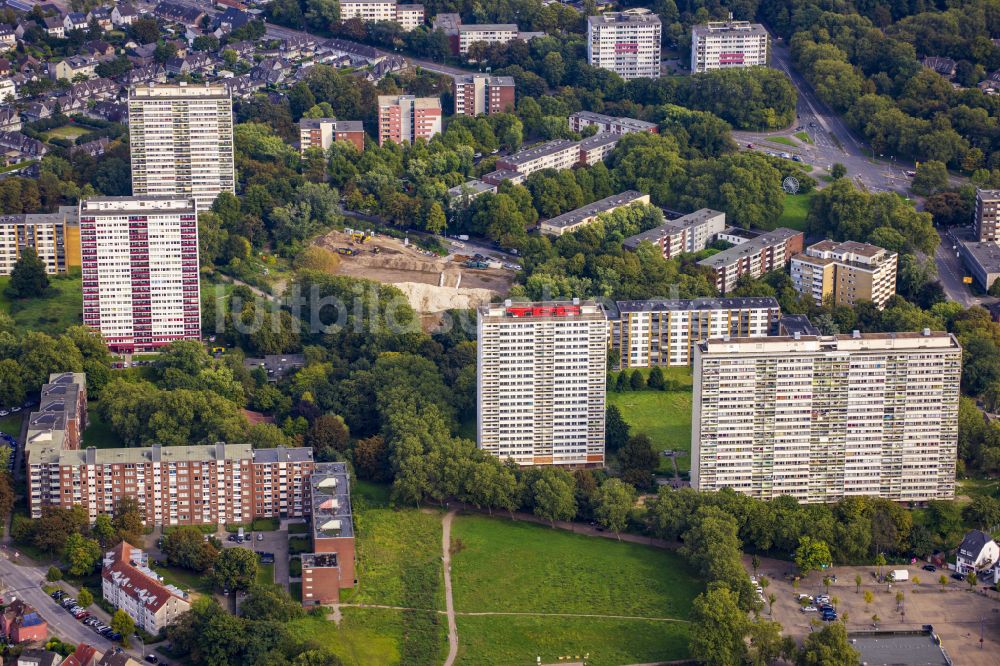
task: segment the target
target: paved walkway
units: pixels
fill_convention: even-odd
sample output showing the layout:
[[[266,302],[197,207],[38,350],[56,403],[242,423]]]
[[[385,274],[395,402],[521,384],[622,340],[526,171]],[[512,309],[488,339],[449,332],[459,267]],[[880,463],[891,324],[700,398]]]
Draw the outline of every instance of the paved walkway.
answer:
[[[458,653],[458,640],[456,616],[454,605],[452,588],[451,571],[450,536],[452,521],[456,512],[452,510],[446,513],[442,520],[442,556],[444,571],[449,650],[444,666],[453,666]]]

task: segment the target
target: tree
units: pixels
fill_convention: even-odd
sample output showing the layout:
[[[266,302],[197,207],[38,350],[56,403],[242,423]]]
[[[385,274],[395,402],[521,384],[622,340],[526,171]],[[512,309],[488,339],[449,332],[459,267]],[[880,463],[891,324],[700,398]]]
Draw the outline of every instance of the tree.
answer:
[[[425,228],[429,233],[436,234],[442,233],[447,227],[447,220],[441,204],[435,201],[431,206],[425,222]]]
[[[944,163],[934,160],[928,160],[919,164],[916,169],[916,174],[913,179],[911,185],[911,190],[915,193],[921,195],[928,196],[944,190],[948,188],[948,176],[947,169]]]
[[[756,553],[754,553],[751,558],[751,564],[755,577],[757,576],[758,570],[761,564],[760,556]]]
[[[745,612],[739,607],[737,596],[725,586],[707,590],[694,599],[691,616],[690,649],[693,658],[709,666],[736,666],[742,662],[747,649],[745,639],[750,629],[750,623]]]
[[[111,621],[111,629],[118,633],[122,637],[120,641],[123,646],[128,647],[130,637],[135,633],[135,624],[133,620],[124,610],[119,608],[114,614]],[[236,550],[244,550],[242,549],[233,549]]]
[[[378,435],[367,438],[357,440],[354,445],[353,454],[353,461],[359,476],[364,479],[379,482],[388,481],[391,473],[389,461],[389,451],[384,439]]]
[[[63,575],[61,570],[53,565],[48,568],[46,576],[46,580],[50,582],[56,582],[62,579]]]
[[[855,574],[854,579],[854,581],[856,585],[856,593],[860,593],[862,582],[862,578],[860,574]]]
[[[650,389],[657,390],[664,390],[665,386],[665,378],[661,366],[654,366],[651,370],[647,381],[647,385]]]
[[[68,565],[68,572],[72,575],[81,577],[90,574],[97,566],[101,557],[101,548],[97,541],[85,537],[79,533],[73,533],[66,538],[62,558]]]
[[[620,533],[626,526],[629,512],[632,508],[635,500],[635,493],[634,488],[618,479],[607,479],[599,488],[597,492],[597,504],[595,510],[595,516],[598,522],[607,529],[613,531],[620,541]]]
[[[640,433],[629,438],[625,446],[618,451],[618,459],[622,480],[638,488],[646,489],[653,486],[653,471],[658,467],[659,461],[657,453],[653,448],[651,440],[647,435]]]
[[[948,576],[942,574],[939,578],[938,581],[943,592],[949,584],[949,580]]]
[[[974,589],[978,582],[976,571],[972,570],[968,572],[965,578],[965,582],[969,585],[970,589]]]
[[[847,170],[846,166],[841,163],[834,163],[831,168],[830,175],[833,180],[838,180],[842,178],[847,174]]]
[[[50,284],[46,269],[45,263],[39,258],[35,249],[31,247],[26,247],[21,250],[21,254],[14,266],[10,275],[9,283],[5,291],[6,295],[11,298],[21,299],[30,298],[38,298],[44,296],[49,288]]]
[[[339,256],[327,249],[317,245],[311,245],[296,256],[294,260],[295,267],[299,269],[312,270],[316,270],[329,273],[335,273],[339,264]]]
[[[91,531],[92,536],[97,539],[103,550],[107,549],[118,543],[119,539],[111,521],[111,517],[107,514],[101,512],[97,517]]]
[[[799,540],[799,545],[795,552],[795,562],[802,575],[807,575],[811,571],[819,569],[832,563],[832,559],[830,553],[829,548],[825,542],[821,540],[814,539],[808,536],[802,536]]]
[[[863,597],[866,605],[870,605],[874,599],[874,594],[869,590],[865,590]]]
[[[576,513],[576,505],[573,481],[569,474],[562,470],[546,468],[534,482],[532,486],[532,492],[534,507],[534,514],[548,520],[553,528],[555,520],[571,520]]]
[[[258,560],[255,552],[242,548],[229,548],[223,550],[215,562],[212,573],[215,584],[224,589],[245,591],[255,582],[258,570]]]
[[[206,540],[200,530],[193,526],[183,526],[175,529],[164,537],[161,550],[166,557],[169,564],[198,572],[207,571],[213,564],[219,555],[219,550],[211,540]]]
[[[333,460],[338,453],[342,453],[347,450],[350,439],[349,431],[342,417],[333,415],[322,415],[315,419],[306,436],[306,444],[314,449],[316,456],[318,460]]]
[[[155,18],[150,17],[148,18],[140,18],[134,21],[130,28],[132,35],[139,44],[148,44],[156,42],[159,38],[160,32],[159,26]]]
[[[241,616],[257,621],[270,620],[280,622],[288,622],[301,617],[304,613],[302,606],[293,600],[282,586],[273,585],[265,586],[255,584],[250,588],[247,596],[240,605],[240,612]]]
[[[605,422],[606,432],[605,442],[606,448],[610,453],[614,453],[621,449],[628,442],[630,427],[623,418],[620,410],[617,405],[609,403],[606,408],[606,418]]]
[[[644,376],[640,370],[636,369],[631,373],[630,382],[630,386],[632,390],[636,391],[645,389],[646,383]]]
[[[81,588],[77,596],[77,601],[80,606],[84,608],[88,607],[92,604],[94,600],[93,595],[86,587],[81,587]]]
[[[844,623],[839,622],[828,623],[819,631],[815,631],[808,634],[796,660],[797,666],[856,666],[861,660],[861,655],[850,643]]]
[[[135,496],[125,496],[115,505],[112,523],[119,539],[133,544],[142,542],[144,534],[144,514]]]

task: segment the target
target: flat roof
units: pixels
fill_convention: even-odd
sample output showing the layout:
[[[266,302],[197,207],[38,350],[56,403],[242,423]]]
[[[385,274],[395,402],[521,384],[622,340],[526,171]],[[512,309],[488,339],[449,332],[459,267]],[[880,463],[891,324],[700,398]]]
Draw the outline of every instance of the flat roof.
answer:
[[[894,666],[902,663],[908,666],[951,666],[951,663],[929,632],[896,633],[849,634],[849,639],[853,645],[861,654],[861,662],[872,666]]]
[[[309,479],[311,491],[312,513],[312,526],[314,539],[331,538],[350,538],[354,537],[352,512],[350,497],[350,485],[346,463],[336,462],[332,463],[317,463]]]
[[[767,35],[767,32],[763,25],[744,21],[728,21],[726,22],[710,22],[706,24],[693,26],[692,31],[693,35],[698,36],[715,35],[725,33],[733,33],[757,35]]]
[[[764,248],[790,239],[803,233],[783,227],[759,235],[745,242],[711,256],[698,262],[699,265],[708,266],[713,268],[730,264],[745,255],[760,251]]]
[[[515,82],[512,76],[497,76],[485,74],[468,74],[466,75],[456,75],[454,79],[456,83],[461,84],[471,83],[478,79],[485,79],[491,85],[501,85],[514,86]]]
[[[961,348],[955,336],[945,331],[933,331],[926,329],[920,332],[860,333],[833,335],[800,335],[798,339],[792,336],[751,337],[711,338],[698,345],[703,352],[717,355],[754,353],[759,354],[773,353],[786,354],[797,352],[821,353],[826,352],[848,352],[908,350],[927,349],[931,348],[940,350],[951,349],[960,352]]]
[[[725,213],[707,208],[703,208],[673,220],[669,220],[661,225],[627,238],[623,242],[623,246],[630,249],[635,249],[642,241],[657,241],[669,234],[708,222],[722,215],[724,225]]]
[[[610,12],[588,17],[588,23],[592,26],[634,23],[647,23],[660,24],[660,19],[657,15],[644,9],[640,11],[634,9],[621,12]]]
[[[968,256],[974,260],[985,272],[990,274],[1000,272],[1000,244],[990,241],[983,242],[975,241],[965,241],[961,244],[966,251]]]
[[[628,117],[616,117],[589,111],[578,111],[569,116],[585,119],[597,123],[614,124],[636,130],[646,130],[657,127],[657,124]]]
[[[571,227],[585,220],[601,213],[610,211],[619,207],[626,206],[649,196],[634,190],[629,190],[624,192],[608,197],[542,222],[540,224],[545,226],[561,228]]]
[[[785,314],[780,317],[778,322],[780,334],[794,336],[795,332],[801,335],[811,335],[816,336],[820,335],[819,329],[813,325],[806,315],[802,314],[791,315]]]
[[[473,32],[496,31],[504,31],[517,32],[518,28],[517,24],[467,24],[458,26],[459,32]]]
[[[587,150],[609,144],[615,144],[620,140],[621,136],[614,133],[600,132],[579,142],[579,146],[581,150]]]
[[[447,192],[449,197],[453,197],[460,196],[467,192],[473,195],[496,191],[496,186],[485,182],[479,179],[473,179],[451,188]]]
[[[618,310],[623,313],[632,312],[674,311],[728,309],[747,309],[751,308],[770,309],[781,308],[775,297],[734,297],[728,298],[675,299],[620,301],[616,302]]]
[[[547,142],[541,145],[519,151],[512,155],[501,159],[505,163],[519,165],[528,162],[572,148],[578,148],[578,142],[566,139],[560,139]]]

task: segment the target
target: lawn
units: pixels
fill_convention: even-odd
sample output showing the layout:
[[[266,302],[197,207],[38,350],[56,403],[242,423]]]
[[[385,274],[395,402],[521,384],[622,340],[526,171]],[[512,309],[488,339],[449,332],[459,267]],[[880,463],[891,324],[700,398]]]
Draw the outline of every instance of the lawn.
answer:
[[[251,531],[278,531],[280,528],[280,519],[271,517],[273,518],[257,518],[252,521],[251,526]]]
[[[452,531],[452,577],[456,610],[466,612],[492,611],[624,615],[651,618],[687,618],[693,598],[701,591],[702,585],[686,562],[675,553],[636,544],[580,535],[532,523],[480,516],[461,516],[455,519]]]
[[[257,584],[263,586],[267,586],[274,585],[274,564],[259,564],[256,580]]]
[[[295,534],[309,534],[309,525],[306,523],[289,523],[288,526],[288,530],[287,530],[290,535]]]
[[[804,143],[811,144],[813,143],[812,139],[806,131],[795,132],[794,136],[800,141]]]
[[[790,138],[782,136],[772,136],[766,138],[766,141],[779,144],[786,145],[792,147],[797,147],[798,144]]]
[[[19,330],[37,330],[52,334],[61,334],[70,326],[80,324],[82,320],[82,281],[80,277],[50,276],[52,295],[44,298],[13,300],[2,294],[9,281],[9,276],[2,276],[0,280],[0,311],[6,312],[12,316]]]
[[[10,164],[0,167],[0,173],[6,173],[19,170],[24,169],[38,162],[38,160],[28,160],[24,161]]]
[[[998,497],[1000,494],[1000,479],[967,479],[957,481],[956,498],[964,496],[974,499],[979,496]]]
[[[806,224],[806,217],[808,213],[811,200],[815,193],[815,191],[807,193],[791,195],[787,194],[785,195],[783,212],[774,225],[762,225],[762,228],[767,229],[778,227],[785,227],[797,230],[804,231]]]
[[[66,139],[72,141],[94,130],[92,130],[75,125],[64,125],[41,133],[45,140],[56,138]]]
[[[185,591],[206,594],[212,594],[213,588],[210,578],[206,575],[175,567],[153,565],[151,568],[158,574],[163,577],[165,583],[173,585]]]
[[[459,655],[456,663],[462,666],[506,666],[510,664],[531,664],[539,655],[544,663],[558,663],[563,660],[580,662],[587,655],[587,664],[593,666],[608,666],[630,663],[649,663],[688,658],[688,624],[676,623],[586,618],[490,617],[458,616],[457,621],[459,636]]]
[[[691,446],[691,423],[692,393],[688,391],[666,391],[645,390],[636,392],[608,392],[607,397],[608,403],[617,406],[626,422],[630,425],[632,434],[644,433],[649,436],[656,451],[675,450],[690,452]],[[673,475],[673,465],[667,457],[661,457],[658,472]],[[677,457],[678,470],[682,472],[690,470],[690,455]]]
[[[23,409],[21,413],[13,414],[0,418],[0,431],[9,435],[17,439],[20,437],[22,419],[28,411]]]
[[[83,434],[83,443],[85,447],[108,448],[116,448],[125,447],[124,443],[105,421],[100,417],[98,409],[98,401],[92,400],[88,402],[88,411],[89,425],[85,430]]]

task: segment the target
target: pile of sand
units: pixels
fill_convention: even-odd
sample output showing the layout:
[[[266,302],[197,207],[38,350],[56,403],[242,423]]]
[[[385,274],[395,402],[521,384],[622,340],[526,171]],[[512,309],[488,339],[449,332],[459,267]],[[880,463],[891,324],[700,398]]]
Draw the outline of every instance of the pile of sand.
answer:
[[[393,285],[401,290],[406,296],[412,307],[419,313],[435,313],[455,308],[462,309],[470,309],[489,302],[495,292],[489,289],[477,288],[468,288],[440,287],[423,283],[411,282],[400,282]]]

